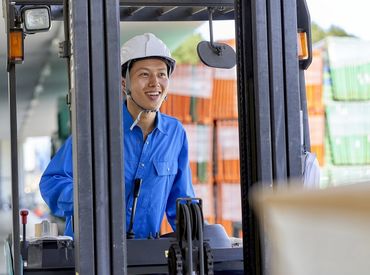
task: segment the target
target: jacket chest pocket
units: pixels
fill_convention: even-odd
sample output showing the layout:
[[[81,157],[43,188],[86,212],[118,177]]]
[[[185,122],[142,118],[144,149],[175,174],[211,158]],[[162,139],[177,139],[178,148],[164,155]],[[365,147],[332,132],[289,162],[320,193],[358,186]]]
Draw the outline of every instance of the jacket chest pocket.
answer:
[[[178,168],[178,163],[175,161],[153,161],[153,162],[155,169],[156,172],[158,176],[168,176],[177,174]]]

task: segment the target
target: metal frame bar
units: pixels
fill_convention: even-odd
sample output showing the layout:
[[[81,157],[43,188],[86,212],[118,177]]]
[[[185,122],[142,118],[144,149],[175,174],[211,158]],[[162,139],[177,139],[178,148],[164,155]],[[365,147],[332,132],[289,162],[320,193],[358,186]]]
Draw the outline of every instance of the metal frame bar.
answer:
[[[307,102],[306,91],[305,86],[306,88],[305,81],[304,71],[300,70],[300,88],[299,86],[300,92],[300,97],[302,114],[303,132],[303,150],[306,151],[311,152],[310,134],[308,116]]]
[[[180,0],[175,1],[173,0],[136,0],[138,1],[132,0],[130,1],[120,0],[119,3],[120,6],[158,6],[156,7],[165,6],[207,6],[211,7],[224,6],[234,6],[234,0],[204,0],[200,1],[196,0],[188,0],[184,1]],[[16,5],[63,5],[63,0],[17,0],[13,1]]]
[[[16,255],[20,255],[20,236],[19,213],[20,209],[19,204],[19,185],[18,162],[18,145],[17,122],[17,116],[16,93],[16,64],[9,64],[8,73],[8,94],[10,117],[10,127],[11,149],[11,186],[12,194],[11,198],[12,210],[12,219],[13,223],[12,232],[14,273],[15,275],[19,275],[21,274],[20,270],[21,266],[20,256],[17,257]]]
[[[150,6],[144,8],[137,12],[133,14],[129,12],[128,8],[121,8],[121,21],[150,21],[148,22],[157,21],[194,21],[203,21],[208,19],[208,13],[207,6],[200,10],[195,12],[194,10],[195,6],[184,6],[178,7],[169,12],[162,14],[162,7]],[[228,20],[233,19],[233,12],[228,12],[220,11],[216,10],[214,14],[216,20]]]
[[[89,28],[90,65],[91,73],[90,83],[91,87],[91,103],[92,135],[91,140],[93,151],[93,182],[95,222],[94,223],[95,230],[94,234],[95,244],[95,254],[96,274],[111,274],[109,264],[110,260],[109,237],[110,227],[109,218],[109,204],[106,200],[108,194],[108,167],[107,163],[108,155],[107,150],[108,146],[107,129],[108,128],[106,114],[107,114],[106,91],[106,76],[104,73],[107,68],[105,61],[105,51],[106,53],[104,30],[104,16],[105,18],[103,2],[99,1],[92,1],[88,4],[89,14],[88,20]]]
[[[268,0],[262,1],[258,0],[246,1],[238,0],[235,4],[236,33],[238,62],[238,93],[241,187],[244,265],[246,274],[262,274],[269,273],[270,266],[268,252],[268,242],[260,238],[260,233],[257,222],[248,200],[250,188],[257,183],[271,187],[275,184],[285,184],[288,178],[302,177],[301,156],[300,111],[301,107],[300,94],[304,92],[302,81],[303,73],[298,66],[297,49],[297,26],[297,17],[295,0]]]
[[[261,258],[259,244],[259,233],[258,224],[248,200],[249,196],[250,187],[257,182],[258,178],[257,173],[257,157],[256,146],[255,107],[254,103],[255,99],[254,84],[254,73],[253,66],[254,62],[253,55],[253,51],[252,15],[252,10],[251,1],[235,0],[235,17],[237,60],[237,84],[239,136],[241,187],[242,215],[243,241],[244,269],[244,273],[254,275],[261,274]]]
[[[80,274],[126,274],[125,214],[123,181],[122,136],[122,127],[120,91],[119,36],[119,24],[118,1],[107,2],[103,0],[91,2],[92,1],[70,1],[72,14],[71,26],[73,55],[71,61],[73,75],[72,90],[72,121],[75,197],[76,271]]]
[[[119,5],[118,1],[110,1],[110,5],[106,4],[105,11],[105,28],[106,50],[105,55],[106,65],[106,79],[107,83],[106,87],[107,105],[108,141],[108,172],[110,212],[111,260],[111,274],[116,275],[125,274],[127,265],[126,223],[125,214],[126,207],[124,198],[125,186],[123,182],[124,176],[124,162],[123,141],[124,135],[122,127],[122,110],[121,77],[120,52]]]
[[[266,184],[270,184],[273,178],[272,167],[271,133],[270,95],[269,70],[269,63],[268,48],[268,34],[266,2],[258,0],[253,0],[251,5],[252,11],[252,37],[254,58],[253,69],[255,105],[256,135],[257,157],[257,162],[259,165],[257,168],[257,176],[259,181]]]
[[[13,270],[15,275],[20,275],[22,266],[21,265],[20,233],[19,212],[20,212],[19,201],[19,182],[18,159],[18,134],[17,117],[16,72],[16,64],[8,60],[7,66],[8,76],[8,98],[9,104],[10,126],[11,160],[11,194],[12,216],[12,240],[13,248],[12,252],[13,262]],[[14,6],[6,0],[3,6],[5,9],[3,12],[8,15],[6,18],[7,48],[8,53],[7,56],[9,56],[9,42],[10,30],[15,27],[15,19]]]
[[[73,148],[74,198],[74,223],[75,245],[75,270],[80,274],[89,274],[94,275],[96,270],[95,261],[95,244],[94,220],[93,169],[92,135],[91,100],[91,86],[89,31],[89,19],[88,0],[82,1],[70,1],[70,18],[74,18],[70,22],[71,44],[72,51],[71,62],[71,108]]]
[[[287,177],[287,162],[286,147],[281,145],[286,144],[285,106],[283,60],[282,29],[281,6],[280,0],[272,0],[267,1],[268,25],[270,66],[269,71],[270,76],[271,98],[271,113],[272,117],[271,122],[272,152],[273,156],[272,160],[273,172],[275,181],[281,183],[285,181]]]
[[[211,7],[224,6],[226,5],[231,6],[235,5],[233,0],[201,0],[203,1],[195,0],[186,0],[182,1],[180,0],[176,1],[170,0],[146,0],[142,1],[140,0],[136,1],[134,0],[128,1],[124,0],[120,0],[120,5],[123,6],[177,6],[206,6]]]
[[[288,161],[288,172],[287,174],[290,179],[297,179],[302,176],[302,171],[301,158],[302,154],[301,141],[301,118],[300,108],[301,110],[299,79],[299,66],[297,48],[297,11],[296,0],[284,0],[282,4],[283,44],[285,82],[286,106],[287,151]]]
[[[306,0],[297,0],[297,24],[299,29],[306,32],[307,36],[308,44],[308,50],[309,56],[307,60],[303,60],[299,61],[300,73],[300,95],[301,107],[303,115],[302,119],[303,121],[303,149],[306,151],[310,151],[311,149],[308,118],[307,102],[305,84],[304,70],[308,68],[312,61],[312,56],[311,27],[310,29],[311,24],[311,20],[309,11],[307,5]]]
[[[233,0],[225,0],[211,1],[207,0],[203,1],[198,1],[194,0],[190,1],[158,1],[160,0],[152,1],[120,1],[120,7],[121,21],[200,21],[208,19],[208,14],[207,7],[215,7],[214,20],[229,20],[233,19],[233,12],[232,14],[234,4]],[[52,6],[52,15],[53,20],[62,20],[62,14],[63,0],[49,0],[41,1],[37,0],[33,1],[29,0],[18,0],[14,2],[19,6],[26,5],[48,5]],[[196,12],[193,10],[200,7],[201,9]]]

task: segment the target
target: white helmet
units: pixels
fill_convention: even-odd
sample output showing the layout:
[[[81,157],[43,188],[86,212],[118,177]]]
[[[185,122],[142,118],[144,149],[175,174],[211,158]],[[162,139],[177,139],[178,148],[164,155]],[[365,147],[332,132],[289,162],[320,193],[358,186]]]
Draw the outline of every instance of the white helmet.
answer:
[[[126,74],[127,66],[131,60],[152,57],[158,57],[164,59],[167,65],[169,70],[169,75],[173,72],[175,68],[175,60],[171,56],[170,50],[168,48],[161,40],[151,33],[147,33],[135,36],[122,45],[121,50],[121,62],[122,72],[124,76]]]

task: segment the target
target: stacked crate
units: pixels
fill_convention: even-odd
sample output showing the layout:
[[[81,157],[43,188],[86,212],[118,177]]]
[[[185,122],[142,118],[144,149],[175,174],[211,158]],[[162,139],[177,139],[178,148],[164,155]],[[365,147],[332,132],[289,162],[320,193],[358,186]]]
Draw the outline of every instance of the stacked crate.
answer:
[[[210,223],[217,222],[223,224],[228,234],[233,236],[235,224],[241,223],[240,187],[239,154],[239,147],[237,113],[236,68],[228,70],[212,69],[202,66],[179,65],[171,79],[171,86],[168,100],[163,104],[161,111],[178,118],[183,123],[187,133],[189,145],[189,156],[195,192],[198,197],[202,198],[204,215],[205,219]],[[172,230],[165,221],[162,226],[161,234]]]
[[[332,159],[332,163],[335,165],[361,165],[370,164],[370,106],[369,102],[328,102],[326,109],[329,132],[328,131],[331,149]]]
[[[216,156],[215,169],[215,187],[217,195],[217,202],[216,206],[217,212],[217,222],[223,225],[229,235],[234,235],[234,225],[241,222],[241,202],[240,179],[239,141],[238,134],[238,121],[235,119],[227,119],[229,120],[219,119],[215,121],[215,130],[216,135],[215,142],[217,146],[215,149]]]
[[[216,120],[231,119],[237,119],[238,115],[237,108],[237,100],[236,73],[236,69],[235,68],[231,69],[215,69],[215,73],[213,81],[213,88],[211,110],[212,110],[213,118]]]
[[[241,208],[240,175],[237,101],[236,80],[236,68],[230,69],[212,69],[203,65],[181,65],[177,66],[173,76],[171,77],[169,97],[162,106],[161,111],[177,118],[183,123],[187,133],[189,144],[189,156],[195,192],[203,201],[203,210],[205,219],[211,223],[217,222],[222,224],[229,235],[240,236]],[[172,231],[170,226],[164,220],[161,233]],[[223,41],[235,48],[235,40]]]
[[[311,152],[315,153],[319,162],[320,166],[324,166],[324,151],[325,147],[324,144],[325,122],[325,113],[323,97],[323,50],[318,48],[313,50],[313,57],[312,62],[309,68],[305,71],[306,89],[308,116],[310,134]]]
[[[330,153],[331,163],[329,176],[331,183],[335,185],[351,181],[361,181],[370,179],[370,80],[370,43],[354,38],[333,38],[327,38],[326,44],[328,75],[326,76],[331,78],[324,82],[326,86],[331,86],[328,90],[328,98],[326,101],[326,115],[328,143],[330,147]]]
[[[215,216],[213,188],[213,120],[211,108],[211,101],[212,95],[214,70],[203,65],[186,65],[182,64],[177,66],[170,80],[170,88],[167,100],[162,105],[161,112],[177,118],[182,122],[186,131],[188,140],[189,158],[195,194],[203,200],[203,213],[205,220],[211,223],[215,222]],[[162,223],[161,234],[172,231],[166,220]]]
[[[240,179],[239,145],[238,130],[238,122],[236,119],[232,120],[219,120],[221,119],[215,121],[216,133],[216,140],[217,148],[215,148],[216,152],[217,160],[215,172],[215,177],[217,182],[238,182]]]
[[[216,208],[217,222],[223,225],[230,236],[240,236],[236,229],[237,225],[241,223],[241,202],[240,179],[239,143],[238,130],[237,88],[236,75],[236,67],[229,69],[215,69],[215,73],[213,81],[212,110],[215,130],[214,141],[215,147],[214,154],[215,158],[214,176],[215,174]],[[235,48],[235,40],[221,41]]]
[[[212,84],[213,75],[214,73],[212,69],[203,65],[185,65],[181,64],[176,66],[176,69],[171,77],[169,95],[167,101],[162,104],[161,112],[168,114],[177,118],[185,124],[193,122],[203,124],[211,124],[212,120],[211,106]]]

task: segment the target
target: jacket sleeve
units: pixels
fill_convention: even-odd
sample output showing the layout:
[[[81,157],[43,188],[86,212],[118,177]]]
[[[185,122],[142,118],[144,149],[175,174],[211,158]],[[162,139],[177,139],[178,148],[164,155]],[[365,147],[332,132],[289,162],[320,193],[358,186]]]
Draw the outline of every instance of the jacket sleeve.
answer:
[[[69,137],[50,162],[42,176],[39,185],[41,194],[45,202],[47,203],[53,214],[63,217],[72,216],[73,214],[73,175],[72,152],[72,138]]]
[[[189,163],[188,148],[188,143],[185,130],[184,129],[184,133],[183,144],[179,155],[178,162],[178,171],[171,189],[169,197],[167,202],[166,211],[167,220],[168,220],[174,232],[176,228],[175,224],[176,216],[176,202],[177,198],[194,197],[194,192],[192,183],[191,172]]]

